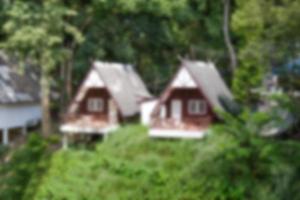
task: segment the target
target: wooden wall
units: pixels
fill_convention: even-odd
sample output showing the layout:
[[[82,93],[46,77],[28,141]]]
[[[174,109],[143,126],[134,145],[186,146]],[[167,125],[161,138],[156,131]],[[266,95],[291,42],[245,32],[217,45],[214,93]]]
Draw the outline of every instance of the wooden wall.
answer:
[[[174,99],[180,99],[182,102],[182,120],[185,121],[193,121],[198,122],[202,120],[210,122],[214,120],[215,116],[215,115],[209,103],[205,97],[199,89],[183,88],[185,89],[172,89],[171,93],[165,104],[166,105],[167,113],[167,118],[171,118],[171,101]],[[206,100],[207,104],[207,114],[205,115],[193,115],[189,114],[188,109],[188,101],[192,99],[202,99]]]
[[[79,105],[79,108],[76,114],[80,116],[81,115],[91,115],[96,119],[108,121],[109,119],[109,102],[111,98],[111,97],[107,89],[103,88],[90,88],[87,92],[85,96]],[[101,112],[91,112],[87,110],[88,106],[87,106],[89,97],[90,98],[95,98],[93,97],[102,98],[104,102],[104,110]],[[119,110],[117,114],[117,120],[120,122],[124,121],[123,120]]]
[[[92,88],[88,90],[84,98],[81,102],[79,106],[79,109],[78,114],[89,115],[106,116],[108,115],[109,102],[110,96],[107,90],[103,88]],[[103,112],[91,112],[87,110],[88,106],[87,107],[88,99],[90,98],[94,98],[92,97],[102,98],[104,102],[104,108]]]

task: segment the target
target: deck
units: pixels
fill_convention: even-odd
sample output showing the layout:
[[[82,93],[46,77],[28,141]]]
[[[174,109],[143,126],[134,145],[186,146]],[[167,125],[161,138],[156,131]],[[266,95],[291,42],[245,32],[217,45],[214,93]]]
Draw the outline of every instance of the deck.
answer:
[[[153,121],[150,127],[149,135],[150,137],[163,138],[185,138],[196,139],[200,139],[204,137],[209,127],[210,122],[209,119],[195,120],[188,120],[180,122],[177,122],[171,119],[167,119],[161,120],[162,119],[158,119]]]
[[[81,134],[79,133],[86,134],[103,134],[101,135],[107,134],[112,131],[118,128],[118,124],[112,124],[108,122],[107,118],[103,117],[96,116],[90,115],[78,115],[80,116],[76,116],[68,117],[65,121],[60,128],[61,131],[67,133],[74,133]]]
[[[204,130],[208,128],[211,122],[211,119],[209,118],[202,118],[204,119],[188,120],[184,120],[179,122],[172,119],[156,119],[152,120],[150,127],[152,128],[166,130],[175,129],[173,130],[195,131]]]

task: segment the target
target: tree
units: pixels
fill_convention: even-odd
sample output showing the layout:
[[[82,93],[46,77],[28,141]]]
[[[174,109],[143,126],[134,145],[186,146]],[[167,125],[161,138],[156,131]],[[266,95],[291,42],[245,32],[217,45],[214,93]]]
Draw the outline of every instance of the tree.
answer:
[[[60,89],[60,117],[66,112],[68,106],[67,106],[73,95],[73,92],[74,82],[73,78],[74,68],[76,73],[77,71],[75,65],[78,60],[75,56],[78,50],[80,49],[81,45],[77,40],[68,40],[70,39],[64,41],[64,46],[67,50],[69,52],[65,60],[61,65],[60,72],[60,81],[57,85]],[[78,0],[78,1],[71,0],[69,1],[64,1],[64,5],[69,8],[76,11],[78,15],[74,16],[66,17],[65,20],[67,23],[71,24],[76,27],[79,32],[83,35],[87,33],[94,20],[92,13],[92,3],[89,1],[82,1]],[[90,60],[90,54],[85,56],[84,60]],[[84,68],[88,68],[85,65]]]
[[[234,74],[238,64],[237,62],[237,58],[235,50],[230,36],[230,29],[229,31],[230,23],[230,19],[229,19],[231,15],[230,11],[231,5],[231,0],[223,0],[224,8],[224,13],[223,26],[224,38],[230,57],[230,65],[232,73]]]
[[[234,31],[240,38],[238,57],[239,57],[240,63],[239,69],[237,70],[233,80],[233,89],[236,99],[241,102],[245,104],[251,105],[257,101],[259,97],[252,91],[256,88],[261,86],[263,75],[263,73],[267,67],[268,63],[267,62],[266,50],[268,46],[267,41],[263,40],[263,36],[264,32],[263,27],[264,25],[263,12],[267,12],[267,6],[259,2],[261,1],[252,0],[247,2],[243,1],[236,1],[236,9],[233,15],[232,26]]]
[[[299,39],[300,16],[299,12],[300,6],[300,2],[297,0],[282,0],[278,1],[274,0],[268,0],[264,1],[256,0],[250,0],[246,1],[240,0],[236,0],[236,8],[232,18],[232,27],[239,39],[239,45],[238,57],[240,65],[236,75],[233,81],[233,90],[237,99],[243,103],[250,104],[254,101],[258,101],[259,97],[253,94],[253,90],[261,85],[265,72],[270,71],[276,66],[281,65],[289,60],[299,56],[300,51],[298,43]]]
[[[93,1],[89,7],[91,11],[88,15],[92,15],[92,21],[86,31],[86,40],[78,49],[75,54],[76,59],[75,66],[76,71],[80,72],[75,79],[81,80],[84,73],[90,64],[90,60],[95,59],[99,59],[129,63],[135,65],[150,89],[154,94],[159,94],[176,70],[180,62],[177,58],[180,56],[192,59],[211,60],[215,62],[221,63],[225,62],[224,43],[222,31],[222,1],[213,2],[209,0],[202,1],[186,0],[151,0],[147,1],[133,0],[128,1],[120,0],[111,1],[109,0],[102,1]]]
[[[71,17],[76,15],[76,12],[65,7],[62,1],[56,0],[50,0],[38,2],[36,1],[27,1],[17,0],[12,2],[7,11],[7,19],[3,27],[6,34],[6,40],[1,44],[6,50],[20,61],[25,62],[29,62],[40,67],[41,76],[40,81],[42,96],[41,100],[43,112],[42,127],[43,136],[47,136],[50,134],[51,126],[50,107],[51,103],[50,101],[51,83],[52,79],[50,75],[53,70],[61,63],[62,63],[68,54],[68,49],[63,46],[65,40],[73,40],[80,43],[83,39],[80,33],[76,28],[66,21],[66,17]]]
[[[299,196],[295,186],[297,181],[294,176],[298,177],[298,170],[299,163],[295,164],[293,155],[298,155],[298,150],[300,146],[271,138],[265,138],[260,135],[269,130],[270,124],[275,121],[279,123],[286,123],[278,118],[274,113],[278,108],[276,106],[275,109],[268,113],[258,112],[252,112],[246,109],[238,116],[225,113],[220,113],[224,123],[213,126],[211,131],[194,161],[197,170],[190,174],[190,179],[196,179],[199,185],[198,190],[201,195],[198,199],[270,199],[274,200],[289,199],[298,199]]]
[[[13,151],[10,151],[10,159],[6,159],[7,162],[1,163],[0,172],[0,178],[1,176],[0,184],[0,188],[6,188],[3,190],[1,190],[0,197],[2,199],[12,200],[15,199],[33,199],[31,198],[24,198],[24,194],[25,194],[27,190],[32,190],[37,188],[39,183],[33,184],[32,180],[36,174],[42,175],[42,172],[46,171],[50,158],[51,154],[47,152],[48,147],[53,144],[47,140],[43,140],[41,136],[36,134],[32,134],[28,139],[27,143],[23,146],[18,148]]]

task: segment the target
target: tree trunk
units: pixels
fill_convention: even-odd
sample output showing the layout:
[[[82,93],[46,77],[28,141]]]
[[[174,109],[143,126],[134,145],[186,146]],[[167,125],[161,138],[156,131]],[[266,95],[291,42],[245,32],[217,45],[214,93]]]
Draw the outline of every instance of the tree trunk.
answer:
[[[60,111],[59,116],[61,121],[63,118],[64,113],[65,115],[65,108],[67,103],[65,102],[67,102],[66,97],[66,89],[65,85],[66,79],[66,62],[65,62],[61,64],[60,69],[60,81],[61,79],[60,88]]]
[[[72,58],[73,60],[73,56],[70,56],[61,66],[60,76],[62,81],[61,90],[60,89],[61,94],[60,103],[60,118],[63,119],[65,114],[67,110],[68,104],[70,101],[72,97],[72,84],[73,78],[72,74],[73,64]]]
[[[46,69],[42,68],[41,79],[41,89],[42,95],[41,99],[42,109],[42,133],[44,137],[48,137],[50,135],[51,131],[51,125],[50,106],[50,82],[48,73]]]
[[[230,32],[229,28],[230,24],[230,20],[229,18],[230,12],[231,0],[223,0],[224,6],[224,12],[223,27],[224,37],[227,48],[229,53],[230,59],[230,65],[232,73],[234,73],[236,69],[238,64],[237,62],[237,58],[235,50],[230,36]]]
[[[68,60],[67,59],[66,68],[66,98],[67,102],[69,102],[72,96],[72,83],[73,75],[72,77],[73,61],[73,57],[72,54]]]

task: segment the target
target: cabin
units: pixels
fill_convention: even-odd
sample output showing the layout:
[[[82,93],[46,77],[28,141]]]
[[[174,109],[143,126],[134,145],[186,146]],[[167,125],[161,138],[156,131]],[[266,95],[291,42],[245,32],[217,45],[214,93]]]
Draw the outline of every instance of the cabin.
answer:
[[[28,128],[35,126],[40,122],[42,115],[40,100],[40,92],[39,79],[36,72],[34,72],[33,67],[25,65],[24,68],[20,69],[3,54],[1,54],[0,57],[0,125],[1,141],[2,145],[9,145],[17,136],[21,134],[26,135]]]
[[[131,119],[140,114],[140,104],[151,97],[151,96],[142,80],[131,65],[96,61],[93,64],[86,77],[80,87],[77,94],[73,100],[66,115],[63,123],[60,128],[62,132],[68,135],[80,134],[87,135],[92,135],[96,134],[105,136],[117,128],[123,122]]]
[[[232,95],[213,63],[206,62],[183,60],[181,65],[178,71],[174,77],[160,97],[151,114],[149,135],[150,137],[169,138],[202,138],[211,124],[218,120],[218,116],[215,110],[226,110],[225,103],[233,100]]]

